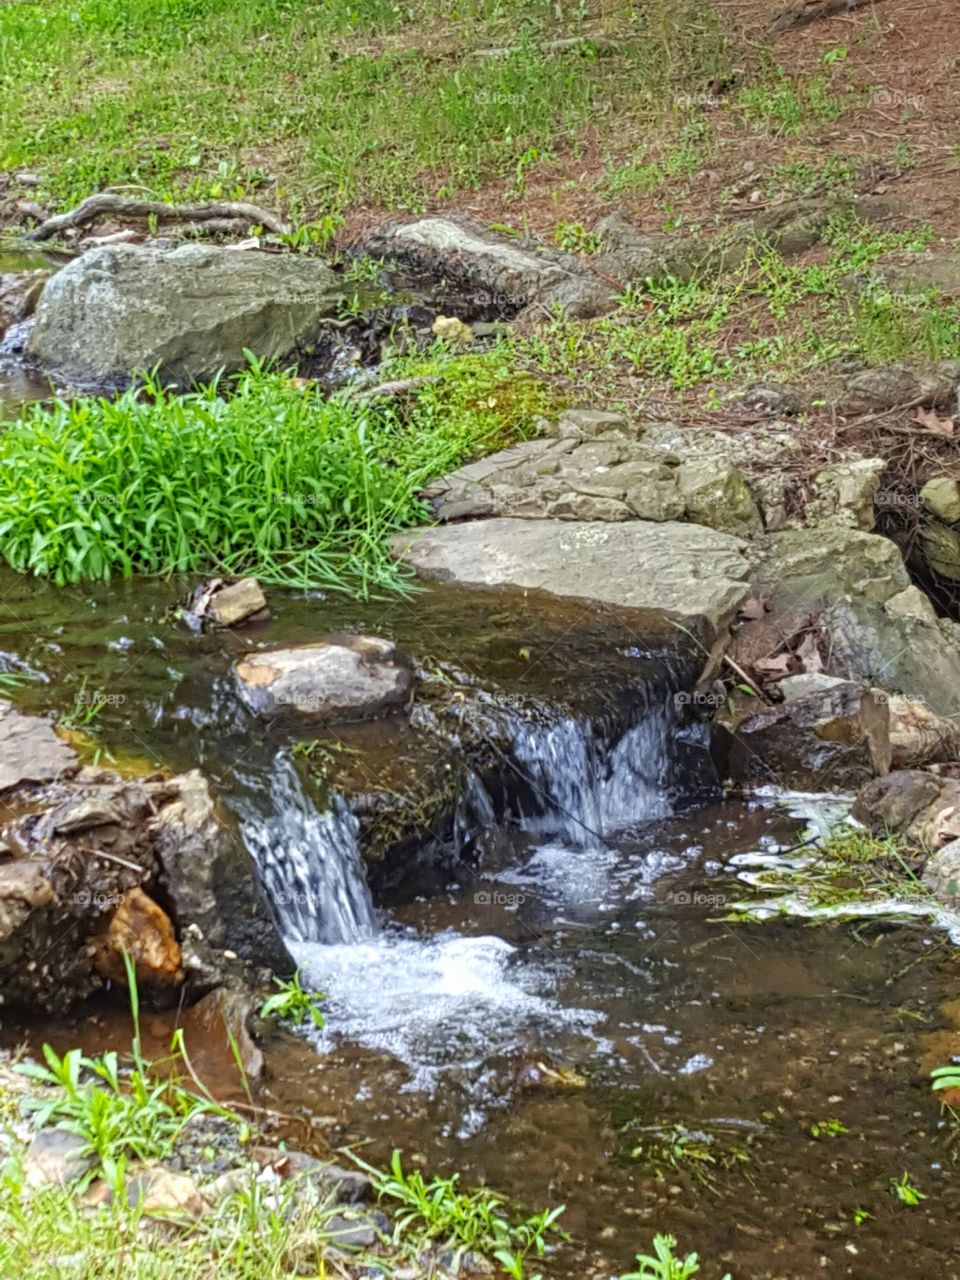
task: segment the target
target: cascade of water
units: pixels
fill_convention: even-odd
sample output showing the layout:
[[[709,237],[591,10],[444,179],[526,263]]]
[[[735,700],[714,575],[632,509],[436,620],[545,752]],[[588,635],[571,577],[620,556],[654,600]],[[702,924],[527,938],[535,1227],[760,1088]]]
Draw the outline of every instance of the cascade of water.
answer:
[[[246,844],[257,865],[264,888],[285,938],[301,942],[352,943],[374,936],[378,929],[376,914],[363,872],[358,849],[358,821],[339,797],[334,798],[328,811],[319,813],[289,758],[281,754],[275,761],[268,790],[245,798],[241,806],[241,830]]]
[[[604,742],[591,724],[566,717],[544,725],[526,721],[517,730],[513,742],[514,755],[535,794],[540,812],[526,823],[534,831],[560,837],[576,847],[603,846],[605,835],[641,820],[668,814],[671,807],[664,774],[667,763],[667,742],[670,726],[666,710],[650,709],[611,747]]]

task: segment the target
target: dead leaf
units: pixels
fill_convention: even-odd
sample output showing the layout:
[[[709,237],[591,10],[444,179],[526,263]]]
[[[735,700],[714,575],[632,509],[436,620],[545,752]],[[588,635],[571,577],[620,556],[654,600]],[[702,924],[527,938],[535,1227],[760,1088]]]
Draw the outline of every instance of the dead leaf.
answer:
[[[757,671],[776,679],[780,679],[790,674],[793,666],[793,655],[789,653],[784,653],[779,655],[759,659],[755,661],[754,666]]]
[[[929,433],[945,437],[953,437],[955,430],[955,424],[953,419],[941,419],[935,410],[919,408],[912,420]]]
[[[803,673],[815,674],[823,671],[823,664],[814,632],[808,632],[796,651]]]

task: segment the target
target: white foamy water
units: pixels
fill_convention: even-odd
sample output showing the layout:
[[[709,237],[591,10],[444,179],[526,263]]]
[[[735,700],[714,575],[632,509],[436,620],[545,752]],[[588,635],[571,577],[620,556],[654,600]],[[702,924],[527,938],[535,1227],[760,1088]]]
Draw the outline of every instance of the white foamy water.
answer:
[[[326,995],[327,1028],[317,1034],[318,1047],[329,1049],[340,1039],[392,1056],[410,1071],[406,1089],[433,1093],[441,1077],[469,1080],[474,1095],[491,1070],[491,1062],[518,1054],[548,1052],[552,1044],[585,1057],[610,1048],[597,1031],[605,1016],[596,1010],[565,1006],[556,994],[561,981],[548,954],[519,950],[499,937],[465,937],[451,930],[426,938],[394,931],[379,932],[359,853],[357,820],[337,797],[327,812],[319,813],[288,757],[276,760],[269,785],[242,808],[242,831],[305,985]],[[670,812],[670,800],[662,779],[667,711],[650,713],[611,748],[600,741],[592,725],[563,717],[550,724],[518,725],[513,756],[534,789],[544,812],[529,824],[556,839],[538,849],[517,880],[544,886],[540,896],[564,903],[569,915],[597,915],[643,892],[666,867],[655,853],[644,864],[620,866],[621,856],[604,844],[603,833]],[[467,1127],[483,1122],[476,1107]]]
[[[375,940],[340,947],[297,941],[290,946],[308,987],[325,992],[328,1027],[318,1037],[319,1047],[330,1048],[335,1039],[345,1039],[394,1056],[410,1070],[405,1089],[432,1092],[441,1076],[454,1072],[470,1079],[481,1075],[492,1056],[537,1048],[550,1036],[580,1034],[586,1038],[584,1049],[597,1050],[593,1031],[603,1015],[593,1010],[564,1008],[550,995],[555,981],[544,967],[517,960],[517,948],[497,936],[467,937],[448,930],[429,938],[386,933]]]

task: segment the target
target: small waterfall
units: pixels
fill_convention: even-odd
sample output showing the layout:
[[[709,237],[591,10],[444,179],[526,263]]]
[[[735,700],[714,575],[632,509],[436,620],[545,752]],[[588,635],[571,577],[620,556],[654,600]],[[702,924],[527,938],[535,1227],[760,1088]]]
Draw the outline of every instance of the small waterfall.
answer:
[[[527,817],[526,826],[537,833],[558,836],[575,847],[602,847],[606,835],[645,819],[662,816],[671,812],[671,798],[667,775],[669,768],[667,744],[671,725],[666,709],[650,709],[612,746],[603,740],[591,723],[566,716],[546,725],[525,721],[514,734],[513,753],[534,793],[539,812]]]
[[[245,843],[257,865],[263,887],[285,939],[301,942],[352,943],[373,937],[378,931],[377,917],[363,873],[358,847],[359,822],[339,796],[333,797],[329,810],[319,813],[290,758],[282,754],[275,761],[268,789],[248,796],[241,804],[241,830]]]

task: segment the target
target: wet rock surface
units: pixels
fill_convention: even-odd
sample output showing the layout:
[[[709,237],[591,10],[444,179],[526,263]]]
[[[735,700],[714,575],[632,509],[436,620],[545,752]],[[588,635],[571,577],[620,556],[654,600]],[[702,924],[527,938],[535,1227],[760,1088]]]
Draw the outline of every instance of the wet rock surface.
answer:
[[[137,886],[125,891],[103,931],[93,939],[95,971],[106,981],[126,984],[125,956],[132,961],[137,982],[148,987],[178,987],[183,979],[183,957],[172,923],[162,908]]]
[[[227,584],[223,579],[215,578],[195,589],[184,609],[183,618],[192,629],[198,629],[206,625],[232,627],[248,621],[264,621],[269,615],[267,600],[256,578],[249,577]]]
[[[245,348],[266,361],[285,356],[315,334],[324,320],[335,315],[342,296],[339,279],[326,264],[299,256],[236,251],[205,245],[184,245],[172,249],[118,245],[91,250],[70,262],[43,286],[27,351],[48,375],[79,386],[124,386],[136,375],[157,367],[161,377],[189,385],[246,365]]]
[[[74,752],[58,739],[49,722],[8,710],[0,720],[0,758],[10,740],[18,765],[6,775],[16,782],[5,793],[5,816],[0,835],[0,995],[5,1003],[62,1009],[100,988],[104,980],[124,982],[123,950],[131,954],[146,991],[177,987],[185,977],[202,987],[220,980],[219,962],[213,949],[233,943],[266,958],[286,958],[259,894],[248,857],[218,815],[202,776],[125,778],[109,770],[80,765]],[[40,743],[24,765],[23,742]]]
[[[43,269],[36,269],[28,271],[0,273],[0,339],[11,326],[21,323],[33,315],[43,287],[52,273]]]
[[[79,760],[75,751],[57,735],[51,723],[37,717],[20,715],[7,701],[0,701],[0,793],[27,783],[38,784],[52,782],[79,769]]]

